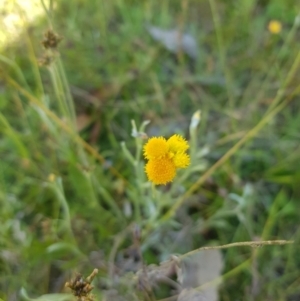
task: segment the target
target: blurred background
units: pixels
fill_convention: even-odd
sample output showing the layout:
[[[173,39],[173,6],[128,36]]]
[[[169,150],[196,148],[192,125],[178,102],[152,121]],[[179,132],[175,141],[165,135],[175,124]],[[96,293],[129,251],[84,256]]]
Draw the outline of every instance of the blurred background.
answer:
[[[300,2],[292,0],[109,0],[64,0],[20,1],[0,0],[0,150],[1,154],[0,175],[0,300],[76,300],[64,286],[77,272],[87,277],[95,267],[100,271],[94,280],[94,295],[83,300],[208,300],[300,300],[299,220],[300,176],[300,106],[299,102],[300,24]],[[144,175],[144,162],[141,149],[146,136],[170,136],[174,134],[182,135],[191,142],[191,167],[178,175],[172,184],[153,188]],[[260,248],[239,247],[196,253],[195,257],[167,265],[159,273],[156,266],[174,254],[183,254],[201,247],[257,240],[294,240],[295,244],[267,246]],[[201,284],[223,277],[205,297],[183,290],[192,287],[201,290]],[[140,270],[155,271],[146,277]]]

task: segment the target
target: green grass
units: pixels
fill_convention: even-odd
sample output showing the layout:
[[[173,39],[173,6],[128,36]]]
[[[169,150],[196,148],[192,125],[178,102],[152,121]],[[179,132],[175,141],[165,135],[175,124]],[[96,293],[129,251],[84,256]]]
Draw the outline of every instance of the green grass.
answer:
[[[219,291],[220,300],[297,300],[299,296],[299,229],[300,167],[299,130],[300,125],[299,90],[299,67],[300,59],[299,20],[300,6],[294,1],[275,0],[263,1],[245,0],[233,1],[207,0],[123,1],[62,1],[53,3],[54,9],[24,29],[18,39],[5,47],[0,57],[0,150],[1,154],[0,175],[0,299],[13,300],[34,298],[45,294],[67,292],[63,285],[77,272],[87,275],[95,268],[99,269],[94,291],[98,301],[112,285],[128,300],[135,300],[134,293],[141,300],[147,300],[146,293],[135,288],[132,273],[122,275],[118,284],[111,279],[116,264],[121,275],[132,254],[128,250],[141,251],[146,264],[157,264],[175,254],[183,254],[203,246],[257,240],[296,240],[293,245],[256,248],[236,247],[223,250],[225,276]],[[192,166],[178,175],[173,184],[155,189],[147,182],[141,150],[144,140],[130,136],[133,128],[153,136],[170,136],[175,133],[184,135],[191,143]],[[178,28],[195,36],[199,49],[197,62],[181,53],[173,54],[151,38],[146,29],[148,23],[165,29]],[[50,24],[57,34],[64,37],[50,66],[39,66],[38,61],[46,52],[40,43]],[[271,34],[267,27],[269,20],[279,20],[284,25],[279,35]],[[196,110],[201,110],[201,122],[197,129],[189,130],[190,120]],[[155,290],[155,301],[171,296],[170,288],[162,286]],[[141,231],[141,241],[132,232]],[[62,301],[65,295],[51,296]],[[149,119],[151,124],[142,124]]]

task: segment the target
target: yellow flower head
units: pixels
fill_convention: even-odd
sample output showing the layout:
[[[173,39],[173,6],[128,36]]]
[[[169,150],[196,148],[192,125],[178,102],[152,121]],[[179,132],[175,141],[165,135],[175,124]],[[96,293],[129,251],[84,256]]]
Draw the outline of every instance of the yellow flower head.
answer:
[[[189,148],[188,142],[181,136],[179,135],[172,135],[167,141],[167,143],[171,152],[175,153],[184,152]]]
[[[282,26],[281,22],[280,22],[276,20],[273,20],[269,22],[268,27],[269,32],[273,34],[279,34],[281,32],[282,28]]]
[[[172,160],[167,157],[157,159],[149,160],[145,167],[146,173],[148,177],[148,179],[157,185],[161,184],[165,184],[172,181],[174,178],[176,174],[176,169],[175,165]]]
[[[190,158],[186,151],[189,147],[188,143],[182,136],[178,135],[174,135],[167,140],[162,137],[156,137],[150,138],[148,142],[144,145],[144,157],[149,160],[145,167],[145,170],[149,180],[157,185],[161,184],[165,184],[172,181],[175,177],[177,168],[186,168],[190,163]]]
[[[146,159],[156,158],[160,158],[164,156],[168,153],[169,149],[169,147],[165,138],[161,137],[152,137],[154,138],[150,138],[144,147],[144,155]]]
[[[176,168],[186,168],[190,163],[190,159],[189,155],[188,155],[185,153],[179,153],[175,155],[173,159],[174,165],[175,163]]]

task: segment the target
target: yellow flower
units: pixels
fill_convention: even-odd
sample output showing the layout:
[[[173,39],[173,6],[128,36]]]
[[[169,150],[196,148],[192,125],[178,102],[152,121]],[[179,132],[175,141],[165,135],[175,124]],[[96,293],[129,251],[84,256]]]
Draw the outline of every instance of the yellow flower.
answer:
[[[188,155],[185,153],[179,153],[175,155],[173,159],[174,165],[175,163],[176,168],[186,168],[190,163],[190,159],[189,155]]]
[[[146,145],[144,147],[144,155],[146,159],[157,158],[163,157],[164,156],[168,153],[169,149],[169,147],[165,138],[161,137],[152,137],[154,138],[150,138]]]
[[[180,152],[185,152],[189,147],[188,143],[182,136],[178,135],[172,135],[167,141],[167,143],[171,152],[175,153]]]
[[[282,28],[282,26],[281,22],[280,22],[276,20],[271,20],[268,25],[268,29],[270,33],[275,34],[277,34],[281,32]]]
[[[144,145],[144,157],[149,160],[145,167],[145,170],[149,180],[157,185],[161,184],[165,184],[172,181],[175,177],[177,168],[186,168],[190,163],[190,158],[186,151],[189,147],[188,143],[182,136],[178,135],[173,135],[167,140],[162,137],[156,137],[150,138],[148,142]]]
[[[55,174],[51,173],[48,175],[48,181],[50,182],[54,182],[56,178]]]
[[[172,159],[169,159],[167,156],[162,158],[157,159],[149,160],[145,168],[148,178],[152,182],[157,185],[161,184],[165,184],[172,181],[174,178],[176,174],[176,168],[174,163]]]

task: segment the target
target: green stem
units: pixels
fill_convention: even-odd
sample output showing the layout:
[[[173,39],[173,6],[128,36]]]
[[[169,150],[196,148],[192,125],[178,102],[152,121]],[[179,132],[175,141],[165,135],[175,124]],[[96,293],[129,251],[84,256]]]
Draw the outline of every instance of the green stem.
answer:
[[[27,91],[31,91],[31,90],[21,70],[17,64],[8,58],[0,54],[0,61],[1,61],[7,65],[13,68],[16,74],[20,81],[26,89]]]
[[[226,55],[225,48],[222,35],[219,16],[217,10],[215,0],[209,0],[209,3],[211,8],[212,16],[215,28],[217,40],[219,54],[221,66],[223,70],[225,77],[227,91],[227,95],[229,103],[229,107],[233,110],[235,102],[233,92],[232,86],[233,87],[230,73],[228,67],[227,69]]]
[[[69,208],[68,203],[65,197],[62,181],[62,179],[61,178],[57,178],[55,181],[51,186],[55,193],[62,207],[64,214],[64,218],[66,225],[66,227],[69,233],[71,240],[75,242],[76,241],[72,230],[71,217]]]
[[[57,71],[54,64],[52,64],[49,68],[51,78],[58,103],[60,111],[60,112],[64,117],[68,117],[68,110],[66,106],[63,97],[64,99],[64,94],[62,90],[62,87],[59,80],[58,76]]]
[[[59,72],[66,98],[66,102],[68,109],[70,118],[71,120],[75,131],[76,125],[76,115],[74,103],[73,98],[70,91],[69,85],[64,69],[62,62],[60,58],[58,58],[56,63],[57,63],[58,68],[58,72]]]

